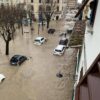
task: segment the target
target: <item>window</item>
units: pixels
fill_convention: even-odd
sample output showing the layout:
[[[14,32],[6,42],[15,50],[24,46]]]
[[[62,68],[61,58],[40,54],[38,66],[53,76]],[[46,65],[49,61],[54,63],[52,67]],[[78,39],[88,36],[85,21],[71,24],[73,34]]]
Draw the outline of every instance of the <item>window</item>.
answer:
[[[59,6],[57,6],[57,11],[59,11]]]
[[[39,12],[42,12],[42,5],[40,5],[39,8]]]
[[[61,50],[55,49],[56,52],[63,52]]]
[[[45,39],[43,38],[40,40],[43,41]]]
[[[33,0],[31,0],[31,3],[33,3]]]
[[[91,13],[90,14],[90,25],[92,25],[93,26],[95,18],[96,12],[98,1],[99,0],[93,0],[95,1],[91,1],[90,4]]]
[[[39,0],[39,3],[41,3],[41,0]]]
[[[51,7],[50,6],[46,6],[46,11],[51,11]]]
[[[35,42],[40,42],[40,40],[36,39]]]
[[[46,0],[46,3],[50,3],[50,0]]]

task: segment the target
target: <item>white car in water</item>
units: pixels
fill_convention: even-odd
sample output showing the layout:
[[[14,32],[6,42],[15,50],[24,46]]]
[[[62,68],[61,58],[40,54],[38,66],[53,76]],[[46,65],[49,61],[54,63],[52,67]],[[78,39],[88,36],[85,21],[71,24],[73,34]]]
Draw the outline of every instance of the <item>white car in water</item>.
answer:
[[[55,55],[59,55],[60,56],[64,54],[66,47],[63,45],[58,45],[54,50],[53,54]]]
[[[3,82],[6,77],[2,74],[0,74],[0,82],[1,84],[2,80]]]
[[[36,45],[40,45],[47,41],[47,39],[43,37],[39,36],[40,37],[36,37],[34,41],[35,46]]]

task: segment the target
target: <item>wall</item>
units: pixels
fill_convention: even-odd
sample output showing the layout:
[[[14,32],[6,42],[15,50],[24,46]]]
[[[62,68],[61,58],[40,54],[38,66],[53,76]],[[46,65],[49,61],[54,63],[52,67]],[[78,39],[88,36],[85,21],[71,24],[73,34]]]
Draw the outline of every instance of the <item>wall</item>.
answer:
[[[93,62],[96,57],[100,52],[100,26],[99,28],[100,24],[100,1],[98,0],[98,4],[96,16],[94,25],[93,30],[93,34],[89,35],[86,36],[86,45],[87,49],[86,47],[87,57],[87,67],[88,69]]]
[[[78,83],[80,75],[81,68],[83,67],[83,72],[84,70],[83,74],[85,74],[85,73],[91,65],[97,56],[100,52],[100,1],[98,1],[98,3],[96,15],[94,24],[93,29],[93,33],[90,32],[88,26],[89,25],[87,25],[85,33],[84,43],[83,46],[86,46],[82,48],[82,52],[80,61],[78,75],[78,79],[77,83]]]

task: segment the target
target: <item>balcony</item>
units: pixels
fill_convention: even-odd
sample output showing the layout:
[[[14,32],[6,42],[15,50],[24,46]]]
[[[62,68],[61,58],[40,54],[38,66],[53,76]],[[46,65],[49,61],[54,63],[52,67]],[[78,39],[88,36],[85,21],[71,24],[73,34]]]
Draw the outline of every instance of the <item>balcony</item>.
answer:
[[[70,47],[74,47],[81,46],[83,42],[85,31],[85,22],[83,21],[78,21],[76,22],[71,34],[69,45]]]

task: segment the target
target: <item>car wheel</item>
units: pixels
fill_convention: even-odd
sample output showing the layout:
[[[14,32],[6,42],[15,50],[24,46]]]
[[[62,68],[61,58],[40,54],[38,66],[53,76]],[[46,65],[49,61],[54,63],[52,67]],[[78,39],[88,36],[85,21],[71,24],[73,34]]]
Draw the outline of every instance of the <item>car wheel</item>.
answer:
[[[2,82],[6,79],[4,78],[0,81]]]

